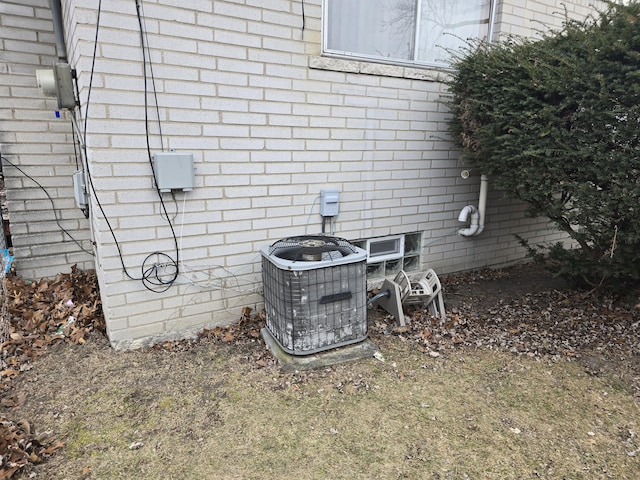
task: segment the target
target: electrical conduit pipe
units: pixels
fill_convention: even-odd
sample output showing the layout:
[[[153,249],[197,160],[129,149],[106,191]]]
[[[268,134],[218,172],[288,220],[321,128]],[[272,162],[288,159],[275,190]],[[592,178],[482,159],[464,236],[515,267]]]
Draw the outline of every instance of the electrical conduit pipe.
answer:
[[[50,6],[54,28],[54,32],[56,43],[56,48],[59,61],[67,64],[67,52],[66,43],[64,35],[63,20],[61,2],[60,0],[50,0]]]
[[[488,187],[488,177],[485,175],[481,175],[480,194],[479,192],[478,208],[472,205],[468,205],[463,208],[460,213],[458,219],[461,222],[468,222],[470,216],[470,223],[468,227],[458,231],[458,234],[462,236],[468,237],[480,235],[484,229],[486,206]]]

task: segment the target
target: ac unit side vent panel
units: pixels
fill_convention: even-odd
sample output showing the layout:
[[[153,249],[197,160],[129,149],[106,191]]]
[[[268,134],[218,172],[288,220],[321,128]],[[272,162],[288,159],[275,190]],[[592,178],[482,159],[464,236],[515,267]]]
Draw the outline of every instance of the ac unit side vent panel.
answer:
[[[264,292],[266,319],[266,327],[285,352],[295,355],[306,355],[362,341],[367,337],[366,282],[366,253],[361,249],[355,248],[353,253],[338,260],[327,259],[305,262],[284,260],[270,253],[269,248],[262,248],[262,275]]]

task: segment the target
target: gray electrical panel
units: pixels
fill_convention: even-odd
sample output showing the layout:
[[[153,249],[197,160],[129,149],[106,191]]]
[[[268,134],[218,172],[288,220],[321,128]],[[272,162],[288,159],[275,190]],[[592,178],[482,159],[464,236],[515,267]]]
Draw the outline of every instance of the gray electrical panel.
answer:
[[[46,96],[57,97],[58,103],[58,108],[63,108],[74,109],[77,105],[74,93],[73,80],[73,76],[71,68],[68,63],[55,63],[52,70],[46,69],[42,69],[36,70],[36,78],[38,86]]]
[[[58,103],[58,107],[62,109],[63,108],[74,109],[76,106],[76,101],[74,93],[72,75],[71,69],[69,63],[54,63],[54,74]]]
[[[73,174],[73,178],[74,194],[76,202],[77,208],[84,209],[88,207],[88,197],[87,199],[85,180],[83,171],[78,171]]]
[[[320,215],[324,217],[334,217],[338,215],[339,209],[339,191],[334,189],[329,190],[320,190]]]
[[[192,191],[195,185],[195,175],[193,163],[193,153],[179,152],[161,152],[153,154],[153,166],[157,186],[160,192],[169,192],[173,190]]]

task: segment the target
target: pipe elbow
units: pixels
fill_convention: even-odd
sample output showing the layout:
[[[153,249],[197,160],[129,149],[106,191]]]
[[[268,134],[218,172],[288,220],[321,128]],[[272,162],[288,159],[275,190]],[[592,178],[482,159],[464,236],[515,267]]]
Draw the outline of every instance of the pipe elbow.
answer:
[[[472,205],[467,205],[460,211],[458,219],[459,222],[467,222],[469,217],[469,215],[473,215],[477,212],[476,208]]]
[[[487,198],[488,186],[488,177],[485,175],[481,175],[481,181],[478,205],[478,207],[471,205],[464,206],[459,214],[458,221],[466,223],[471,216],[471,220],[469,226],[458,231],[459,235],[467,237],[478,236],[484,231]]]
[[[475,236],[482,232],[484,227],[479,224],[479,218],[480,216],[477,210],[473,207],[473,211],[471,215],[471,222],[469,227],[459,230],[458,234],[466,237]]]

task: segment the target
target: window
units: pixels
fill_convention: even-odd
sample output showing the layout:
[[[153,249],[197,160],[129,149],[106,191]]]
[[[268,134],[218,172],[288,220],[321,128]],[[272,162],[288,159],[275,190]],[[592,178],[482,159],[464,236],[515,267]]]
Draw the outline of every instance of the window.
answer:
[[[379,239],[369,239],[366,243],[366,250],[368,254],[368,262],[371,262],[396,259],[402,257],[404,252],[404,235],[394,236]]]
[[[470,38],[487,38],[490,34],[491,0],[325,0],[324,22],[324,53],[358,58],[365,60],[393,63],[440,66],[447,66],[450,55],[447,51],[458,49]]]
[[[421,232],[401,235],[355,241],[354,244],[367,251],[367,277],[370,279],[380,278],[397,274],[400,270],[409,271],[417,271],[420,267]]]

